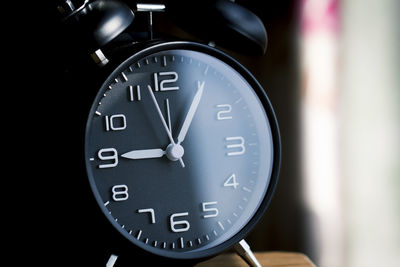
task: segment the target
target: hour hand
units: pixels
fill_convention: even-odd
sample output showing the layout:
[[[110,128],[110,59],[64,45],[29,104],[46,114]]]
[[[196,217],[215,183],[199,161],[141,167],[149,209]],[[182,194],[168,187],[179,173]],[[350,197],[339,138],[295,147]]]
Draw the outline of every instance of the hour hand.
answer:
[[[129,159],[144,159],[155,158],[159,158],[166,154],[167,153],[163,150],[159,148],[155,149],[151,149],[137,150],[133,150],[123,154],[120,156]]]

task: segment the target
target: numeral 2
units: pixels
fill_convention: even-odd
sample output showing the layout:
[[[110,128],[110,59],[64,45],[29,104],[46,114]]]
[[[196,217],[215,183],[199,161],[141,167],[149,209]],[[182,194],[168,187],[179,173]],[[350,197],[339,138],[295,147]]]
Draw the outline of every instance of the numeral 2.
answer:
[[[232,116],[228,114],[230,114],[232,110],[232,109],[231,105],[227,104],[220,104],[215,107],[222,109],[223,110],[218,111],[217,114],[217,120],[228,120],[232,119]]]

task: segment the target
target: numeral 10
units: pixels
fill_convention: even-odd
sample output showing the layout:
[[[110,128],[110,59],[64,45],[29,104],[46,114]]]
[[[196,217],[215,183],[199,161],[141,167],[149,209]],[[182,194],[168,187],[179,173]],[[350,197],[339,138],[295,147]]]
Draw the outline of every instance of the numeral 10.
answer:
[[[127,125],[126,122],[126,118],[124,114],[114,114],[116,115],[109,116],[107,115],[104,117],[105,121],[105,130],[108,131],[117,131],[126,129]]]

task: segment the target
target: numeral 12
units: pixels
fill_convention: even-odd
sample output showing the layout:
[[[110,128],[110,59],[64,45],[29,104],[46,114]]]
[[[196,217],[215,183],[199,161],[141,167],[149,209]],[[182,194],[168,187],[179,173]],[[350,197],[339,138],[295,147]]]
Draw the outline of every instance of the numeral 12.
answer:
[[[179,90],[179,86],[171,86],[171,83],[173,83],[177,81],[178,79],[178,73],[176,72],[158,72],[160,73],[155,73],[153,74],[154,84],[154,90],[157,91],[162,91]],[[160,81],[159,81],[162,76],[168,76],[171,78],[167,79],[164,79]]]

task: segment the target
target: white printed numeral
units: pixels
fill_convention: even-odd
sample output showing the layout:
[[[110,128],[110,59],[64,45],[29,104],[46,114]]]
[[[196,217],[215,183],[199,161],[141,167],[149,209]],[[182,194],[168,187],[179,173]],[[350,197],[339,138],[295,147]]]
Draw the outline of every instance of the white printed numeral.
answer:
[[[105,125],[106,131],[111,131],[109,130],[115,131],[122,130],[126,129],[127,124],[126,123],[126,118],[124,114],[116,114],[109,117],[110,116],[105,116]]]
[[[239,184],[236,179],[236,176],[233,172],[232,175],[230,175],[228,179],[224,182],[224,187],[234,187],[235,190],[237,188]]]
[[[221,104],[216,106],[217,108],[221,108],[223,110],[218,111],[217,114],[217,120],[227,120],[232,119],[232,116],[229,116],[229,114],[232,110],[232,109],[231,105],[227,104]]]
[[[129,96],[129,100],[132,102],[136,100],[136,101],[140,101],[141,99],[141,90],[140,85],[136,85],[135,89],[134,90],[134,85],[133,87],[132,85],[128,87],[129,93],[128,91]]]
[[[112,199],[115,201],[122,201],[127,200],[129,196],[128,192],[128,188],[127,186],[122,184],[123,185],[116,185],[112,187]]]
[[[219,213],[218,209],[214,206],[217,205],[217,201],[212,201],[214,202],[203,202],[202,205],[202,211],[208,214],[204,215],[203,214],[203,218],[208,218],[217,217]]]
[[[98,165],[99,168],[109,168],[117,166],[118,162],[118,154],[116,149],[114,148],[103,148],[105,149],[100,149],[98,152],[98,158],[101,160],[105,160],[112,161],[112,163]]]
[[[178,79],[178,73],[176,72],[158,72],[160,73],[155,73],[153,74],[154,82],[154,90],[157,91],[162,91],[179,90],[179,86],[172,86],[169,84],[176,82]],[[160,76],[168,76],[171,78],[167,79],[163,79],[163,80],[159,82],[159,81],[162,77]]]
[[[182,213],[176,213],[171,215],[170,218],[170,226],[172,231],[175,232],[184,232],[189,230],[190,228],[190,223],[186,220],[175,220],[175,218],[187,216],[190,214],[188,212],[184,212]]]
[[[245,148],[245,141],[243,137],[239,136],[235,137],[227,137],[226,136],[225,141],[232,143],[231,144],[227,144],[226,147],[227,149],[231,149],[234,151],[227,152],[227,155],[230,156],[235,156],[244,154],[246,149]]]
[[[150,208],[146,209],[140,209],[136,212],[141,213],[149,213],[152,225],[153,224],[157,223],[156,222],[155,218],[155,214],[154,209]]]

